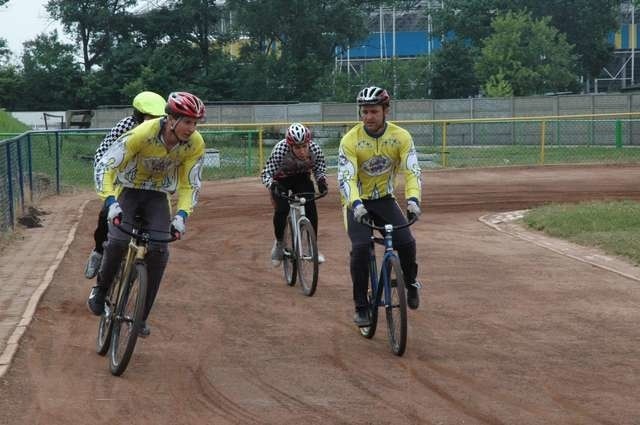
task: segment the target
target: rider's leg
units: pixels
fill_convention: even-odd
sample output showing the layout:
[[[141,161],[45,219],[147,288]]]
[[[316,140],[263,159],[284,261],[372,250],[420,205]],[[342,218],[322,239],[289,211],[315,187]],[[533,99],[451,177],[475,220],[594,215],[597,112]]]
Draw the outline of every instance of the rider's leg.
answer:
[[[108,209],[104,204],[99,214],[97,226],[94,232],[95,251],[101,254],[103,253],[103,246],[107,239],[108,229],[107,217]]]
[[[108,208],[103,206],[99,214],[97,226],[94,232],[94,236],[95,246],[88,258],[85,268],[85,277],[88,279],[93,279],[97,274],[98,270],[99,270],[103,255],[104,246],[103,246],[107,239],[108,228],[107,219]]]
[[[346,214],[346,221],[347,231],[352,244],[350,255],[350,271],[353,287],[353,297],[356,313],[354,320],[361,326],[367,326],[368,316],[368,304],[367,294],[369,279],[369,257],[370,237],[371,233],[369,228],[355,221],[351,209],[347,209]]]
[[[170,205],[167,195],[161,192],[155,191],[141,191],[140,197],[145,200],[143,211],[143,216],[147,224],[147,228],[157,230],[150,232],[150,236],[155,239],[165,239],[169,236],[171,215],[170,217]],[[143,319],[146,322],[158,293],[160,284],[168,261],[169,255],[168,244],[164,243],[150,242],[146,260],[148,275],[148,283],[146,303]]]
[[[289,207],[288,202],[284,199],[280,197],[274,197],[275,206],[274,210],[273,219],[274,235],[277,240],[282,241],[286,224],[287,218],[289,211]]]
[[[103,256],[97,276],[97,284],[92,289],[88,299],[87,304],[91,312],[96,315],[100,315],[103,311],[106,294],[120,266],[123,257],[126,253],[129,237],[110,223],[108,225],[108,235],[104,250]],[[123,211],[123,222],[132,222],[137,205],[136,200],[127,194],[126,188],[120,195],[118,200]]]

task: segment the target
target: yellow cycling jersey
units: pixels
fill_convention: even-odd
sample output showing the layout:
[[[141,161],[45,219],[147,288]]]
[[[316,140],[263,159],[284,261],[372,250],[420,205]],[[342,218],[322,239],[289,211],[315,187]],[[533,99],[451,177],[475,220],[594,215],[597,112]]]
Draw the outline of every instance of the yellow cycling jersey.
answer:
[[[192,134],[188,141],[178,144],[168,151],[160,136],[166,118],[159,118],[146,121],[119,137],[96,164],[94,173],[96,190],[101,198],[105,199],[109,196],[117,196],[118,186],[164,192],[168,194],[178,193],[177,209],[190,214],[197,202],[201,184],[201,171],[203,163],[205,144],[203,138],[197,131]]]
[[[396,176],[401,171],[405,176],[405,199],[413,198],[421,200],[421,172],[412,138],[409,132],[388,121],[384,133],[376,138],[369,135],[365,130],[363,123],[356,125],[341,140],[339,149],[338,166],[338,181],[343,203],[351,207],[354,201],[365,199],[378,199],[388,195],[393,196]]]

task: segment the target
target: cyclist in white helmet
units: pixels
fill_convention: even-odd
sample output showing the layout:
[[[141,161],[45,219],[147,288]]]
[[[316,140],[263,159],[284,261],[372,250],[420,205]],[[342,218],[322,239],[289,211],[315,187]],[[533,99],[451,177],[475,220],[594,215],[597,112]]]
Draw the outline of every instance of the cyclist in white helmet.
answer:
[[[341,193],[347,231],[351,242],[350,269],[352,278],[355,309],[354,322],[361,327],[370,326],[370,321],[367,294],[369,275],[369,260],[370,230],[362,221],[371,218],[379,225],[386,224],[400,225],[408,222],[394,196],[394,187],[397,174],[403,174],[405,182],[405,196],[407,216],[420,216],[421,172],[412,138],[408,131],[386,120],[390,106],[390,97],[387,91],[372,85],[361,90],[357,97],[357,104],[362,122],[353,127],[340,141],[338,180]],[[416,243],[408,227],[393,232],[393,246],[397,249],[407,286],[407,304],[412,309],[418,308],[420,284],[417,280]]]
[[[316,190],[310,174],[314,176],[319,192],[323,193],[328,190],[326,179],[326,167],[325,158],[320,146],[311,140],[311,133],[309,129],[300,123],[292,123],[287,131],[286,137],[275,145],[261,174],[262,183],[271,191],[271,201],[274,208],[273,223],[275,239],[271,254],[271,260],[274,267],[279,266],[283,258],[283,248],[282,241],[289,211],[288,201],[277,195],[276,191],[286,193],[289,189],[296,193],[312,193]],[[317,210],[314,200],[305,204],[305,212],[312,224],[317,236],[318,224]],[[322,263],[326,260],[319,251],[317,260]]]
[[[164,98],[155,92],[147,91],[143,91],[134,97],[132,104],[133,108],[133,114],[122,119],[113,127],[98,147],[94,159],[94,167],[105,153],[120,136],[145,121],[154,118],[160,117],[165,115],[165,108],[166,102]],[[95,247],[90,254],[85,267],[85,278],[92,279],[97,275],[103,255],[103,245],[107,239],[108,228],[107,225],[107,209],[104,205],[99,214],[97,226],[94,232]]]

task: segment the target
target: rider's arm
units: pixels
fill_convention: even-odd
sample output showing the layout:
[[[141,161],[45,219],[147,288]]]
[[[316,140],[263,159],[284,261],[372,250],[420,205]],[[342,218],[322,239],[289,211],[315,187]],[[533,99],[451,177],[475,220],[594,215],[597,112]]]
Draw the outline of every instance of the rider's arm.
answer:
[[[314,154],[315,159],[313,169],[314,176],[317,182],[322,179],[326,179],[326,164],[325,157],[322,150],[318,144],[311,142],[310,147],[311,152]]]
[[[355,149],[355,145],[356,137],[350,137],[354,132],[350,132],[342,138],[340,145],[338,156],[338,176],[337,176],[341,194],[343,201],[347,206],[352,207],[355,201],[361,201],[360,196],[360,192],[358,186],[358,161]]]
[[[101,158],[104,154],[112,145],[119,137],[137,125],[137,123],[133,117],[129,116],[124,118],[115,125],[109,132],[105,137],[97,149],[94,158],[94,166],[98,163]]]
[[[133,133],[126,133],[115,141],[109,149],[103,155],[96,165],[94,171],[94,177],[95,187],[98,194],[102,199],[112,196],[117,197],[116,189],[114,184],[118,170],[124,168],[140,149],[142,143],[146,139],[142,137],[135,138]]]
[[[205,144],[201,135],[196,132],[191,137],[189,143],[193,143],[193,148],[189,150],[189,154],[183,161],[178,170],[178,196],[177,211],[183,210],[188,216],[192,213],[194,205],[196,205],[201,187],[201,171],[204,160]]]
[[[406,132],[407,136],[401,143],[400,152],[401,157],[400,170],[404,173],[405,181],[405,199],[415,198],[416,201],[420,202],[421,198],[421,171],[413,141],[410,135]]]
[[[264,185],[268,188],[270,187],[278,170],[282,166],[282,161],[287,151],[286,146],[286,140],[281,140],[273,148],[269,158],[266,163],[261,173],[261,180]]]

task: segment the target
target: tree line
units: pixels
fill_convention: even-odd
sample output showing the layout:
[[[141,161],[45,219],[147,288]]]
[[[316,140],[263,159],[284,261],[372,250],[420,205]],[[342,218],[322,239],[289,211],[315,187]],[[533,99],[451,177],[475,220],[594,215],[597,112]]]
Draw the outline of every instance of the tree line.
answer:
[[[620,0],[448,0],[421,2],[414,0],[226,0],[178,0],[143,2],[136,0],[48,0],[46,8],[52,18],[62,23],[64,31],[74,42],[65,44],[56,31],[41,34],[24,43],[22,57],[13,58],[5,40],[0,37],[0,106],[10,110],[74,109],[127,104],[138,91],[151,90],[164,94],[177,90],[191,91],[207,101],[325,101],[352,102],[359,88],[372,84],[384,86],[398,99],[528,95],[550,92],[583,91],[614,55],[607,36],[618,28]],[[381,7],[412,11],[419,3],[435,34],[442,38],[442,46],[431,55],[409,60],[392,59],[370,62],[357,72],[339,71],[335,65],[336,51],[356,45],[367,37],[375,13]]]

